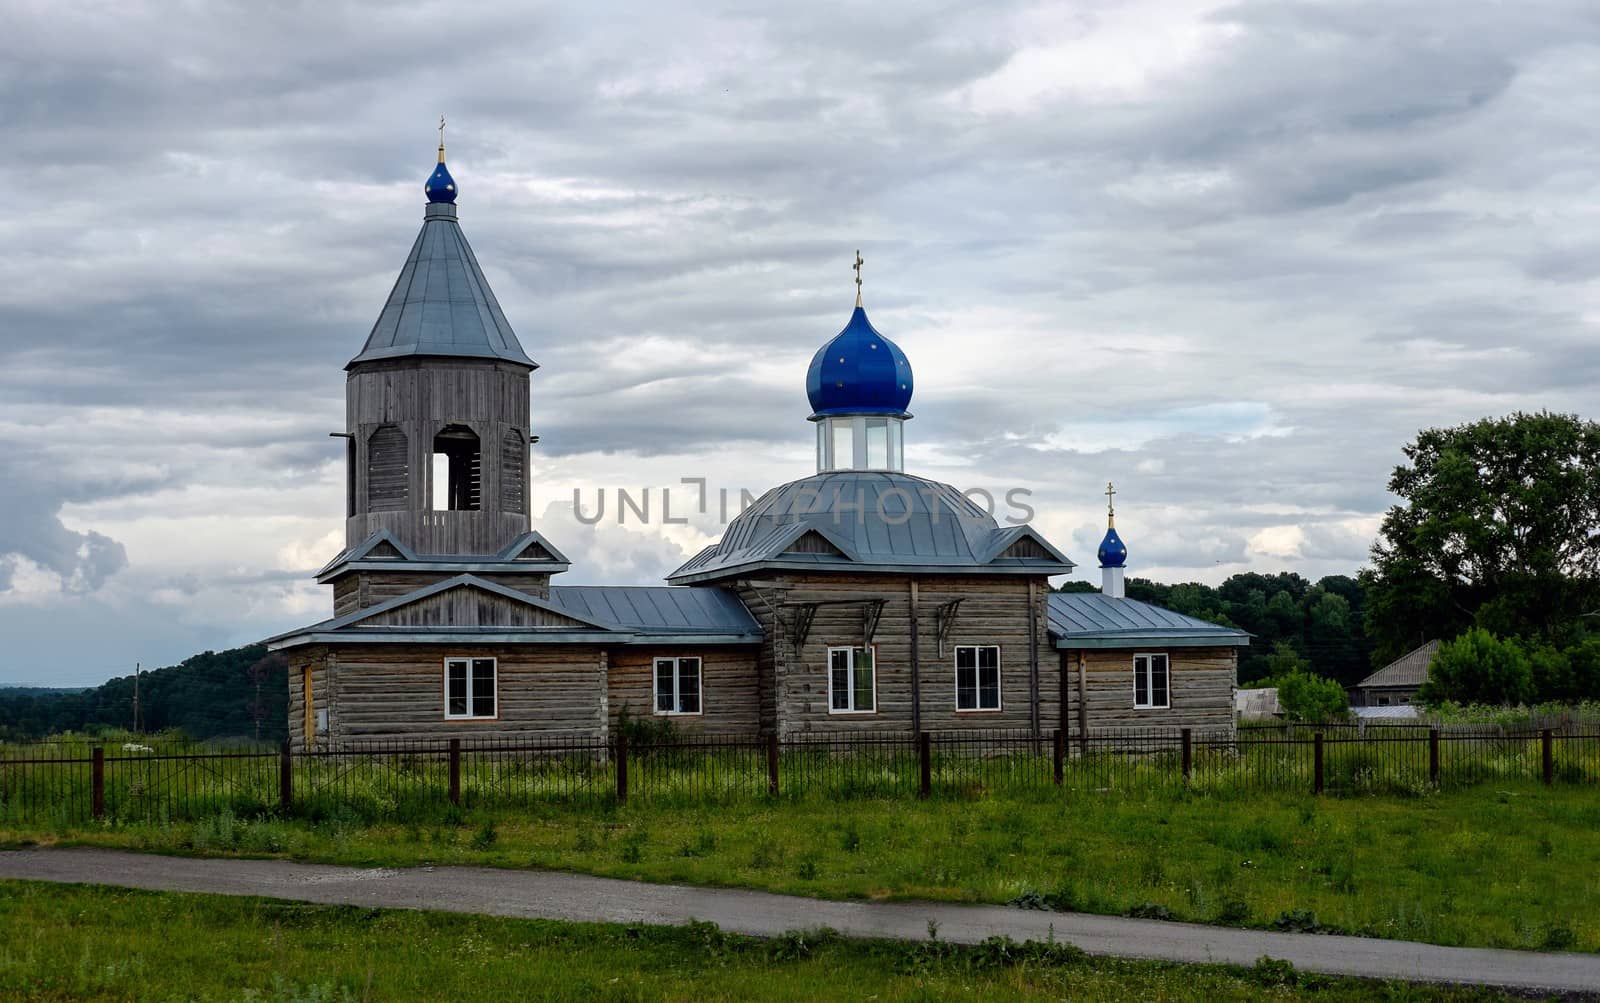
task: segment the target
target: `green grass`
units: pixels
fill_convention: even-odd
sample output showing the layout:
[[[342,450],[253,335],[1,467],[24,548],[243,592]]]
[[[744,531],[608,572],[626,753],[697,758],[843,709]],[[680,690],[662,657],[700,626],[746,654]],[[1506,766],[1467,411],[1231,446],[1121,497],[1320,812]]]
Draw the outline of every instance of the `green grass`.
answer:
[[[1502,998],[1486,991],[1325,978],[1299,974],[1283,963],[1264,961],[1252,969],[1090,959],[1064,945],[993,942],[967,949],[932,941],[914,945],[847,941],[822,933],[794,934],[768,941],[726,935],[707,923],[678,928],[621,927],[322,906],[211,896],[0,882],[0,997],[36,1000],[253,1000],[257,1001],[436,1000],[692,1000],[696,1003],[731,999],[1022,1000],[1062,999],[1467,1001]]]
[[[316,822],[237,818],[225,812],[198,822],[61,825],[51,828],[0,825],[0,845],[87,844],[163,852],[276,856],[359,865],[466,864],[564,870],[649,881],[744,887],[840,899],[914,899],[1001,903],[1262,927],[1326,929],[1449,945],[1600,951],[1600,797],[1588,789],[1531,786],[1408,798],[1113,796],[1067,802],[1013,798],[748,802],[687,810],[635,805],[448,816],[432,822],[366,825],[347,815]]]

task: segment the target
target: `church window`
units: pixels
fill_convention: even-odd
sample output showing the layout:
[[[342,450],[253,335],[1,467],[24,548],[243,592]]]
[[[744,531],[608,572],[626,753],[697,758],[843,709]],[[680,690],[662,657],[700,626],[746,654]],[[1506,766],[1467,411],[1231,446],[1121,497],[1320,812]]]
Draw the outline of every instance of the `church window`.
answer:
[[[369,438],[367,446],[367,511],[396,511],[406,509],[409,478],[409,448],[407,436],[398,426],[384,425],[375,430]]]
[[[858,647],[833,647],[828,649],[829,667],[829,709],[831,714],[873,713],[876,709],[875,646]]]
[[[433,511],[475,511],[481,507],[481,459],[479,437],[469,427],[458,424],[444,426],[435,438],[433,445]]]
[[[1136,654],[1134,658],[1134,704],[1136,708],[1169,708],[1169,657],[1165,654]]]
[[[675,658],[658,658],[654,660],[655,698],[655,713],[659,715],[701,714],[701,659],[697,657],[679,657]]]
[[[445,719],[494,719],[497,715],[497,664],[495,658],[446,658],[445,663]]]
[[[888,419],[870,418],[865,420],[865,469],[880,470],[889,469],[889,442]]]
[[[958,712],[997,711],[1001,709],[1000,664],[1000,646],[983,646],[957,646],[955,650],[956,684],[956,708]]]

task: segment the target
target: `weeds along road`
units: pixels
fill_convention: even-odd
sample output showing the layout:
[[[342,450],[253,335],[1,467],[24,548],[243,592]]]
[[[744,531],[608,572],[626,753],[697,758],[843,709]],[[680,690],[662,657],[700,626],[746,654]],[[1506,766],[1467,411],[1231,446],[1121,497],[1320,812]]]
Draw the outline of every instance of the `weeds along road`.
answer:
[[[1001,906],[827,901],[752,891],[660,885],[568,874],[467,867],[368,869],[272,860],[202,859],[89,849],[36,849],[0,852],[0,878],[246,896],[380,908],[421,909],[522,918],[665,925],[707,920],[730,932],[762,937],[827,926],[846,936],[916,941],[935,930],[939,938],[968,945],[992,936],[1042,941],[1052,937],[1098,955],[1179,962],[1251,965],[1263,956],[1290,961],[1300,970],[1338,975],[1477,985],[1561,993],[1600,993],[1600,955],[1457,948],[1359,937],[1280,933],[1126,918],[1023,910]]]

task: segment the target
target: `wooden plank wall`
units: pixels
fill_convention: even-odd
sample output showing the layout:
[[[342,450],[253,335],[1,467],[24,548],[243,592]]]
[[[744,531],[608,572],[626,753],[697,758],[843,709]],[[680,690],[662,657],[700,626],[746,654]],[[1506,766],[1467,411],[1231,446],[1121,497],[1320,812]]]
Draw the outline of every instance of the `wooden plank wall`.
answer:
[[[458,646],[454,645],[343,645],[339,650],[332,696],[337,718],[331,738],[336,741],[426,737],[494,738],[543,733],[607,735],[607,658],[599,646]],[[444,718],[443,661],[447,657],[497,657],[499,718],[487,721],[451,721]]]
[[[564,627],[587,630],[594,629],[592,625],[503,596],[464,584],[376,615],[362,623],[399,626],[512,627]]]
[[[470,566],[464,566],[460,570],[400,572],[353,571],[333,580],[335,616],[341,616],[400,597],[437,582],[471,572]],[[476,576],[545,600],[549,598],[549,572],[531,572],[525,573],[486,574]]]
[[[355,485],[356,512],[347,521],[347,545],[352,547],[380,529],[388,529],[419,554],[493,554],[528,529],[527,446],[530,413],[527,369],[499,361],[408,359],[360,364],[347,378],[347,429],[356,442]],[[432,448],[435,435],[447,423],[467,426],[478,436],[482,462],[480,511],[431,512]],[[372,435],[388,425],[406,436],[406,462],[372,455]],[[395,477],[405,477],[405,508],[387,512],[398,486],[390,483]]]
[[[773,716],[780,731],[904,731],[912,728],[910,578],[902,576],[773,574],[766,580],[741,587],[741,597],[769,635],[763,650],[772,658]],[[1026,576],[919,576],[918,644],[921,668],[921,727],[925,730],[988,728],[1028,728],[1032,718],[1029,583]],[[877,649],[877,711],[869,715],[831,714],[828,707],[827,648],[862,643],[862,608],[854,605],[819,605],[803,649],[794,651],[789,637],[796,609],[806,603],[840,599],[883,599],[885,603],[874,638]],[[958,712],[955,708],[954,647],[959,644],[998,644],[1001,648],[1002,708],[991,712]],[[1048,646],[1043,578],[1035,580],[1033,628],[1040,660],[1039,708],[1041,731],[1047,733],[1059,716],[1057,688],[1046,684],[1053,661]],[[963,600],[941,655],[935,622],[936,607],[957,597]],[[781,623],[775,629],[766,602],[779,606]]]
[[[326,646],[309,646],[292,650],[288,657],[289,668],[287,673],[289,729],[289,738],[294,749],[305,749],[305,709],[303,689],[303,672],[308,665],[312,670],[312,694],[313,710],[332,705],[325,703],[329,696],[329,684],[330,652]],[[327,743],[328,735],[317,735],[320,742]]]
[[[1067,711],[1069,735],[1080,730],[1079,692],[1079,666],[1081,661],[1088,729],[1092,730],[1112,728],[1158,728],[1231,729],[1234,725],[1233,694],[1236,684],[1237,650],[1232,648],[1176,648],[1142,647],[1136,650],[1101,649],[1062,652],[1059,665],[1064,667],[1069,701]],[[1165,709],[1138,709],[1134,707],[1133,656],[1137,653],[1164,652],[1170,657],[1170,707]],[[1051,685],[1059,685],[1062,677],[1056,676]]]
[[[624,708],[635,717],[652,717],[654,709],[653,663],[656,657],[696,656],[702,658],[702,714],[662,716],[681,731],[689,733],[754,733],[761,730],[760,699],[756,662],[758,651],[755,646],[732,648],[653,648],[642,646],[612,649],[609,665],[609,698],[610,718],[613,723]]]

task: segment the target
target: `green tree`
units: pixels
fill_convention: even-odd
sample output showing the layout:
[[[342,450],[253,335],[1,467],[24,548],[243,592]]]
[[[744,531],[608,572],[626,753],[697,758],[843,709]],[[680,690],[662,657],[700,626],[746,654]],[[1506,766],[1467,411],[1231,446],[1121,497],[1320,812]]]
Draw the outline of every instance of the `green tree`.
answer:
[[[1302,671],[1293,671],[1277,678],[1278,702],[1284,714],[1291,720],[1315,723],[1342,721],[1348,717],[1348,702],[1345,689],[1335,681]]]
[[[1473,627],[1456,638],[1441,645],[1430,666],[1428,678],[1419,691],[1418,699],[1425,704],[1434,705],[1448,701],[1461,704],[1510,705],[1528,703],[1535,694],[1532,660],[1514,639],[1502,639],[1482,628]]]
[[[1396,657],[1428,637],[1451,637],[1474,625],[1501,635],[1569,641],[1579,615],[1595,608],[1600,582],[1600,425],[1571,415],[1542,412],[1487,419],[1450,428],[1425,429],[1403,449],[1408,462],[1394,470],[1388,488],[1403,501],[1387,512],[1372,552],[1374,566],[1362,578],[1368,589],[1367,633],[1374,639],[1379,662]]]

